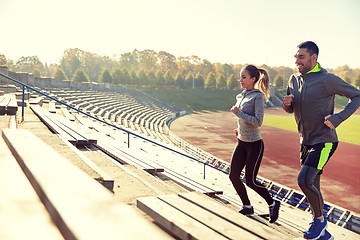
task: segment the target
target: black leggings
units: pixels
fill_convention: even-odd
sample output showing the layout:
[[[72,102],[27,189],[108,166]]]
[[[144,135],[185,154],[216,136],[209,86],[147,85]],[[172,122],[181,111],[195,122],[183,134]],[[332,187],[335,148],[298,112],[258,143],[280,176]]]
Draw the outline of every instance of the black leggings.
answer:
[[[301,159],[302,167],[300,172],[298,176],[298,184],[301,189],[305,195],[310,205],[312,213],[315,217],[321,217],[323,214],[324,203],[322,195],[320,189],[320,178],[323,168],[326,164],[335,151],[339,143],[335,142],[336,143],[322,143],[309,146],[301,145]]]
[[[238,144],[234,150],[231,162],[230,169],[229,177],[236,191],[240,197],[242,201],[243,205],[250,205],[250,201],[248,197],[246,189],[243,183],[240,178],[242,170],[245,166],[245,179],[246,185],[258,193],[262,197],[265,199],[268,205],[272,204],[273,200],[270,194],[266,188],[256,180],[263,154],[264,150],[264,145],[262,140],[254,142],[244,142],[238,139]]]
[[[323,214],[324,203],[322,195],[320,191],[320,175],[318,174],[320,170],[315,168],[304,165],[303,165],[300,172],[298,176],[298,184],[301,189],[304,193],[307,199],[310,204],[311,210],[314,217],[321,217]]]

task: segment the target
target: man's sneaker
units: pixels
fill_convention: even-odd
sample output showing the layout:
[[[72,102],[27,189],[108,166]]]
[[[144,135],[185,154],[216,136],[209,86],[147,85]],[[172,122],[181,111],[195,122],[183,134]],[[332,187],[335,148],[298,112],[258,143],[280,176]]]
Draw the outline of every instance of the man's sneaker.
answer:
[[[243,206],[241,210],[239,210],[239,214],[240,213],[244,215],[249,216],[254,214],[254,210],[252,206],[250,208],[248,207]]]
[[[326,230],[325,229],[324,235],[320,236],[321,237],[317,240],[332,240],[335,238]]]
[[[278,218],[279,215],[280,201],[276,200],[274,200],[275,204],[273,206],[269,206],[269,221],[270,223],[274,223]]]
[[[319,239],[321,235],[324,235],[327,227],[327,220],[325,215],[324,214],[324,219],[322,222],[320,219],[316,218],[314,218],[312,223],[309,224],[311,225],[310,227],[304,234],[304,238],[305,238],[309,240],[315,240]]]

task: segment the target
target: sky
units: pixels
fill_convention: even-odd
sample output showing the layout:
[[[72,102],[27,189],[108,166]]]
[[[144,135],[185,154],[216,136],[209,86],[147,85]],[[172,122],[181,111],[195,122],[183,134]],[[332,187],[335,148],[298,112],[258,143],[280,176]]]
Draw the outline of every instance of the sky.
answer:
[[[295,68],[294,57],[298,44],[304,41],[311,40],[317,43],[320,49],[318,61],[324,68],[334,68],[347,65],[353,68],[360,68],[360,0],[304,0],[300,1],[284,0],[130,0],[0,0],[0,53],[16,62],[21,56],[38,56],[41,61],[48,64],[59,63],[66,49],[75,48],[116,59],[123,53],[148,49],[158,52],[165,51],[177,57],[194,55],[214,63],[269,65],[273,67],[284,66]]]

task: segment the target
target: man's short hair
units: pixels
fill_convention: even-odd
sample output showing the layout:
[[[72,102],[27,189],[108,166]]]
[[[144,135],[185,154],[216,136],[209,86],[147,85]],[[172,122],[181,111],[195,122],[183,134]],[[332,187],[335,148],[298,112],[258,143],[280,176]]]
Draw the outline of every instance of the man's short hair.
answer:
[[[301,43],[296,47],[301,48],[306,48],[308,53],[310,54],[310,56],[314,54],[316,54],[318,57],[319,52],[319,48],[318,47],[314,42],[310,41],[306,41],[302,43]]]

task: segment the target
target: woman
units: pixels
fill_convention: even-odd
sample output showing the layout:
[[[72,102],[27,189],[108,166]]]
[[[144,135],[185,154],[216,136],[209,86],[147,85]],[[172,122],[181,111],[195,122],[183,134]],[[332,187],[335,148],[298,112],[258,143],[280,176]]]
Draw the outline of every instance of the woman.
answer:
[[[270,94],[269,83],[269,78],[267,72],[252,65],[247,65],[240,71],[240,84],[245,90],[236,97],[237,103],[229,110],[237,116],[238,124],[238,128],[234,130],[237,137],[238,143],[233,153],[230,168],[230,172],[229,177],[243,204],[243,208],[239,212],[247,216],[254,214],[254,210],[248,197],[246,189],[240,178],[242,170],[245,166],[245,177],[246,185],[251,188],[263,197],[269,206],[270,223],[277,221],[280,205],[280,201],[273,200],[267,189],[256,180],[263,154],[264,146],[259,129],[262,123],[264,114],[264,98],[268,99]]]

